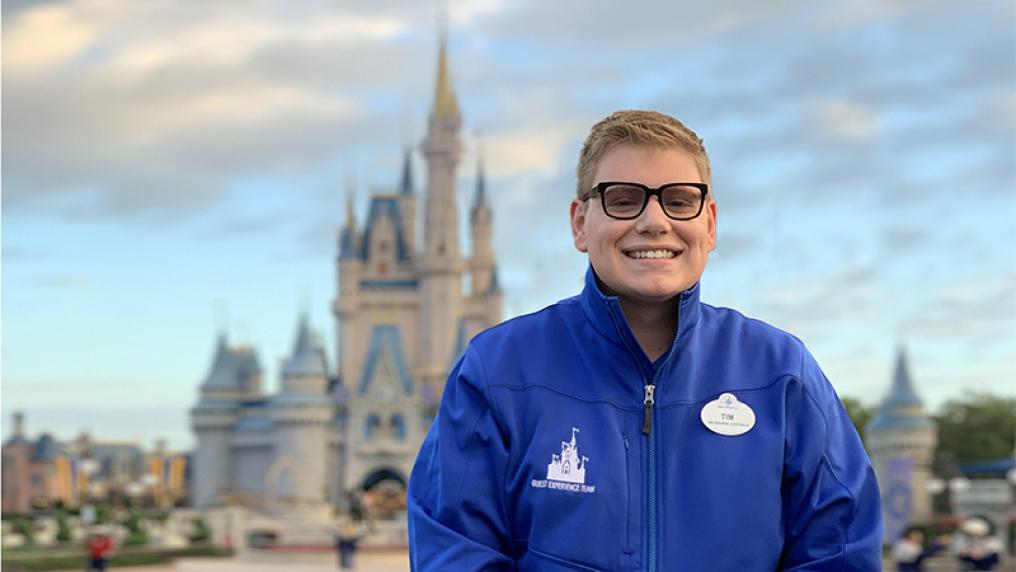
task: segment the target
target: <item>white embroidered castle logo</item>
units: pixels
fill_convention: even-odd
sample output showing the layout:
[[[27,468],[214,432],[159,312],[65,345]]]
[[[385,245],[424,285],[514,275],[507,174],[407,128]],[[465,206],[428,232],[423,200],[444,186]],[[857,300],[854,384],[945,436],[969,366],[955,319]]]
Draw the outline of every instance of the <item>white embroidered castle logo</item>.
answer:
[[[564,490],[573,492],[590,493],[595,492],[595,486],[585,484],[587,466],[589,461],[588,457],[579,455],[576,436],[581,431],[576,427],[572,427],[571,440],[561,442],[561,454],[552,454],[551,462],[547,466],[547,475],[546,480],[539,480],[535,479],[531,481],[531,486],[535,488],[546,488]]]

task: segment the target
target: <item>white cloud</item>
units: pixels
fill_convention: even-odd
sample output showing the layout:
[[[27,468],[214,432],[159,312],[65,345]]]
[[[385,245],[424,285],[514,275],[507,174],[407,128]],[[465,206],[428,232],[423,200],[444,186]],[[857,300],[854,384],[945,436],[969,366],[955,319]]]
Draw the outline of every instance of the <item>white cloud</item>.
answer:
[[[823,127],[829,132],[840,138],[851,140],[867,140],[874,136],[879,130],[879,119],[875,110],[855,103],[844,101],[834,101],[825,103],[821,108],[820,113]]]
[[[563,153],[567,144],[574,135],[571,129],[550,126],[538,129],[530,128],[523,130],[496,133],[486,139],[487,154],[489,158],[489,173],[496,177],[521,174],[554,175],[559,169]]]
[[[98,35],[98,31],[94,25],[82,19],[70,6],[44,5],[37,8],[25,11],[17,15],[9,25],[5,20],[3,27],[3,65],[5,74],[37,73],[65,63],[73,58],[94,41]]]
[[[152,70],[175,64],[225,65],[242,63],[259,49],[276,44],[293,42],[317,44],[335,42],[346,45],[388,40],[404,32],[407,26],[405,21],[392,17],[366,16],[349,13],[332,14],[323,19],[289,22],[248,13],[209,20],[199,20],[194,24],[175,30],[160,29],[156,35],[138,39],[139,43],[125,48],[109,65],[110,69],[122,72]]]

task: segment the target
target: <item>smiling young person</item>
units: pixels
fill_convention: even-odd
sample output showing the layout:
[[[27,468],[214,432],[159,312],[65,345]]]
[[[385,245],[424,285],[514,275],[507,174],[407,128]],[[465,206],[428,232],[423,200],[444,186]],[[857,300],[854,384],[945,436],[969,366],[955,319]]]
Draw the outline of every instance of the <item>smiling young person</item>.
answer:
[[[570,208],[573,241],[590,263],[583,292],[536,313],[508,321],[475,337],[449,376],[440,409],[411,474],[408,494],[411,563],[414,570],[881,570],[881,506],[873,471],[852,425],[827,379],[799,339],[734,311],[701,303],[699,282],[716,241],[717,207],[712,193],[709,161],[701,140],[679,121],[657,112],[625,111],[607,117],[592,128],[579,159],[577,196]]]

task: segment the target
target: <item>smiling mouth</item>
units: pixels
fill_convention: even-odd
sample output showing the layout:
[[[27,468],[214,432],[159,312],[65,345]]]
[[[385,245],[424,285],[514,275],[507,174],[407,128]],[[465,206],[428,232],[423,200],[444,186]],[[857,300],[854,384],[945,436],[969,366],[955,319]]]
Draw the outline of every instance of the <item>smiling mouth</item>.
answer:
[[[624,253],[628,258],[637,259],[671,259],[677,256],[680,253],[667,249],[656,249],[652,250],[639,250],[625,251]]]

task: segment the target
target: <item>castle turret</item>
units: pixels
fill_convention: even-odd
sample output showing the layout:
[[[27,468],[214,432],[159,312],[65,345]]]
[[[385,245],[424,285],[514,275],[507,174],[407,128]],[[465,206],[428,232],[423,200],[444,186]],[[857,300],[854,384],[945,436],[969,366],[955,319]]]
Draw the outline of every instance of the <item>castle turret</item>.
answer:
[[[491,244],[492,232],[492,212],[487,202],[485,177],[482,159],[478,161],[476,186],[473,203],[470,212],[470,226],[472,249],[469,266],[471,275],[471,290],[473,296],[481,296],[489,291],[493,282],[494,256]]]
[[[356,310],[360,303],[359,292],[359,284],[364,270],[361,255],[361,237],[358,230],[354,209],[354,194],[352,186],[347,189],[346,219],[344,226],[340,233],[338,259],[336,265],[338,291],[332,305],[332,310],[336,320],[336,362],[339,368],[339,378],[345,380],[350,378],[355,363],[351,356],[344,355],[344,350],[347,346],[347,341],[355,330],[355,323]]]
[[[295,344],[291,356],[282,364],[281,393],[272,399],[269,413],[275,430],[275,446],[276,456],[271,473],[276,482],[268,484],[275,489],[268,492],[276,497],[286,499],[287,510],[297,509],[302,512],[319,512],[327,510],[327,457],[324,453],[328,448],[328,433],[332,417],[332,405],[328,390],[327,366],[323,349],[316,335],[309,329],[306,317],[302,317],[298,326]]]
[[[931,466],[937,441],[937,427],[925,412],[922,401],[914,389],[908,368],[905,352],[902,347],[897,352],[895,369],[890,390],[876,413],[864,428],[866,441],[882,494],[886,542],[895,542],[909,523],[929,523],[932,516],[931,498],[927,487],[931,474]]]
[[[407,149],[405,153],[402,177],[399,192],[400,210],[402,214],[402,226],[404,230],[404,238],[410,253],[415,253],[416,249],[416,200],[412,169],[412,149]]]
[[[198,405],[191,410],[191,419],[197,442],[194,455],[193,502],[196,507],[207,507],[220,504],[220,495],[230,489],[231,482],[230,465],[230,451],[232,431],[237,421],[242,400],[260,393],[261,369],[255,352],[249,348],[230,348],[223,332],[218,338],[211,368],[200,388],[200,399]]]
[[[434,101],[429,120],[428,132],[421,148],[427,161],[427,187],[423,252],[418,265],[420,283],[421,309],[420,329],[422,346],[420,369],[423,382],[433,384],[438,388],[443,387],[446,366],[453,350],[454,334],[461,310],[461,278],[462,264],[459,253],[458,212],[456,197],[456,172],[461,153],[460,131],[461,119],[456,98],[451,86],[444,40],[441,40]]]

